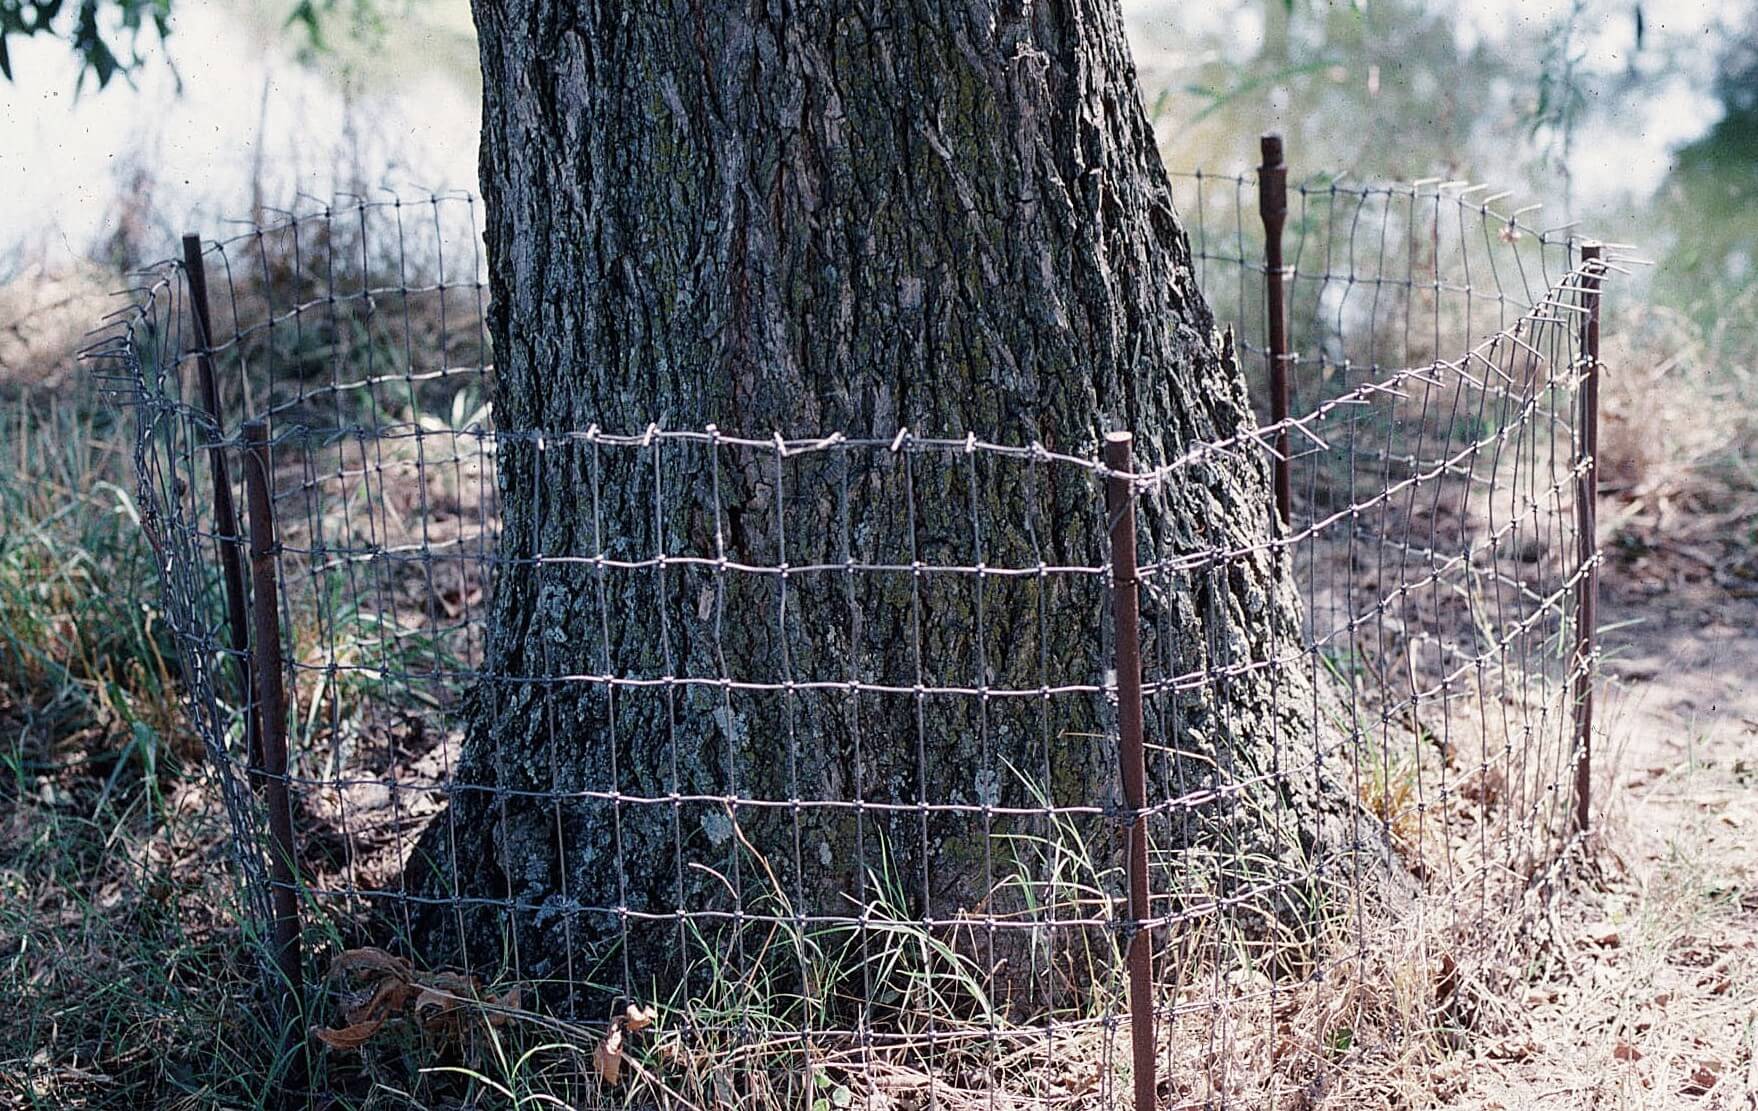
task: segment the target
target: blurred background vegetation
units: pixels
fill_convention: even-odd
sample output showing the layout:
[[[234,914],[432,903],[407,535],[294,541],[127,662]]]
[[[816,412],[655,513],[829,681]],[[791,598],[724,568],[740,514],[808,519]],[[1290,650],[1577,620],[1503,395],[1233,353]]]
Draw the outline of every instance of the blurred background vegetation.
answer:
[[[1123,0],[1144,91],[1172,167],[1230,171],[1251,165],[1259,131],[1283,130],[1296,174],[1346,171],[1360,178],[1468,177],[1546,204],[1545,220],[1637,243],[1660,264],[1652,273],[1655,294],[1706,323],[1750,285],[1758,243],[1758,5],[1749,0],[1353,0],[1239,0],[1194,6],[1158,0]],[[466,0],[84,0],[0,0],[0,112],[9,130],[0,172],[17,202],[0,210],[0,281],[44,262],[130,268],[164,252],[178,231],[294,199],[383,186],[466,187],[474,184],[480,77]]]

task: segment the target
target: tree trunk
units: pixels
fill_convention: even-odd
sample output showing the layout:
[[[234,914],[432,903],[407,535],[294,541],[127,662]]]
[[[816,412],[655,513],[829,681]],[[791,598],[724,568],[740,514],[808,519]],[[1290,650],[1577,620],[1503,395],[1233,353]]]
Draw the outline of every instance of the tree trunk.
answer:
[[[1104,523],[1092,476],[1068,465],[863,447],[805,452],[661,439],[643,447],[589,440],[649,428],[890,438],[901,427],[917,435],[1037,444],[1095,459],[1103,432],[1131,429],[1144,466],[1251,426],[1243,379],[1197,290],[1114,0],[936,0],[911,4],[499,0],[475,4],[485,74],[482,159],[503,514],[486,675],[470,699],[468,732],[449,814],[422,841],[409,882],[444,905],[423,917],[422,953],[646,993],[684,950],[730,933],[745,916],[857,916],[862,906],[945,921],[961,912],[1014,913],[1024,896],[999,882],[1021,866],[1020,836],[1049,836],[1044,817],[1004,813],[1044,802],[1101,807],[1117,800],[1104,699],[1089,693],[1026,698],[931,693],[941,687],[1031,690],[1105,683],[1102,579],[1093,575],[981,576],[972,569],[1099,565]],[[1199,759],[1158,757],[1152,772],[1163,798],[1222,780],[1267,780],[1261,794],[1298,815],[1244,826],[1211,810],[1186,813],[1162,838],[1193,839],[1192,815],[1230,836],[1310,851],[1336,805],[1313,780],[1313,697],[1298,673],[1273,693],[1262,669],[1180,697],[1162,739]],[[1146,655],[1171,673],[1266,656],[1299,636],[1295,600],[1269,554],[1150,589]],[[1197,468],[1143,508],[1144,560],[1218,547],[1250,549],[1271,532],[1261,459]],[[1077,819],[1105,853],[1110,826],[1099,816]],[[680,925],[678,910],[729,916]],[[911,574],[913,563],[966,572]]]

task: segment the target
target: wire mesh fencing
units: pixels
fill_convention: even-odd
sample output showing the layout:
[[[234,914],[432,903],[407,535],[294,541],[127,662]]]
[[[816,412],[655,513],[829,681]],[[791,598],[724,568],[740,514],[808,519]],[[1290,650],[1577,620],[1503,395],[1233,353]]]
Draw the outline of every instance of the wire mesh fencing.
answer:
[[[507,1045],[543,1045],[520,1083],[576,1104],[917,1107],[1256,1106],[1322,1085],[1465,1015],[1448,956],[1398,947],[1413,936],[1512,946],[1588,814],[1593,586],[1592,443],[1600,286],[1616,262],[1563,229],[1537,231],[1467,183],[1297,183],[1278,222],[1279,150],[1262,175],[1174,175],[1199,280],[1269,416],[1248,434],[1150,460],[1123,429],[1085,453],[913,430],[497,429],[477,200],[465,194],[344,200],[203,244],[159,268],[89,358],[135,412],[143,521],[159,561],[190,712],[230,819],[245,920],[291,1037],[285,1056],[328,1086],[436,1084],[435,1055],[490,1074]],[[1419,1024],[1367,1014],[1358,993],[1416,951],[1424,1000]],[[1214,473],[1252,475],[1255,508],[1201,503]]]

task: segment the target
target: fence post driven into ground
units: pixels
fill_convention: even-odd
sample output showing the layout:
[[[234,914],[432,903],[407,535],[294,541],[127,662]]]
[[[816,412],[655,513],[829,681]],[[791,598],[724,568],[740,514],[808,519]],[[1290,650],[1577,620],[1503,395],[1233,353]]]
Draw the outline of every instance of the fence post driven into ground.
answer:
[[[270,995],[280,1001],[282,1031],[303,1032],[302,968],[294,835],[287,765],[286,708],[279,623],[276,558],[278,552],[271,487],[272,478],[267,424],[259,419],[244,424],[244,474],[249,514],[250,553],[254,599],[253,658],[262,731],[262,784],[268,812],[272,925],[271,941],[281,984]]]
[[[212,423],[209,457],[213,486],[215,525],[226,598],[229,633],[239,684],[238,705],[247,708],[245,723],[247,764],[254,771],[260,763],[260,715],[252,691],[253,683],[249,653],[248,610],[239,548],[240,536],[224,441],[224,424],[211,354],[212,344],[211,314],[200,237],[193,233],[183,236],[183,254],[196,343],[195,353],[201,403]]]
[[[1590,827],[1591,769],[1599,571],[1596,529],[1599,412],[1602,245],[1590,241],[1581,247],[1583,306],[1586,310],[1581,341],[1585,371],[1580,390],[1580,432],[1577,451],[1578,481],[1576,497],[1577,505],[1578,575],[1576,586],[1576,643],[1573,661],[1573,698],[1576,753],[1574,829],[1583,833]]]
[[[1141,678],[1138,583],[1135,520],[1136,497],[1133,485],[1132,432],[1108,432],[1104,449],[1114,625],[1114,661],[1118,701],[1119,756],[1125,804],[1130,817],[1126,865],[1128,893],[1129,931],[1126,954],[1134,1073],[1134,1104],[1136,1111],[1154,1111],[1157,1085],[1156,1070],[1151,932],[1144,924],[1149,917],[1144,721]]]
[[[1276,506],[1283,528],[1291,527],[1291,461],[1289,457],[1289,435],[1283,423],[1290,417],[1290,400],[1282,240],[1287,208],[1286,173],[1281,135],[1272,133],[1262,136],[1260,145],[1263,162],[1258,172],[1260,214],[1265,230],[1265,284],[1267,319],[1267,352],[1270,393],[1270,418],[1275,431],[1273,469]]]

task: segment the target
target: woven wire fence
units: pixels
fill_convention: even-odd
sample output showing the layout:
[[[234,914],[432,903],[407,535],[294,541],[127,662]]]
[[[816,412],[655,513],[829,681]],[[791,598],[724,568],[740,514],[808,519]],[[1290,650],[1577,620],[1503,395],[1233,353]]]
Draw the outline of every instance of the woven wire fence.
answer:
[[[349,199],[259,223],[160,266],[88,358],[135,412],[143,521],[158,557],[191,715],[231,822],[244,919],[299,1062],[324,1084],[415,1083],[436,1052],[485,1070],[501,1040],[545,1041],[543,1083],[568,1103],[908,1107],[1264,1105],[1416,1036],[1334,1002],[1408,958],[1400,930],[1512,946],[1585,820],[1592,659],[1592,431],[1599,287],[1616,262],[1563,229],[1536,230],[1465,182],[1382,186],[1313,178],[1289,190],[1281,266],[1265,262],[1278,174],[1174,177],[1200,282],[1268,415],[1251,433],[1161,459],[1133,458],[1127,434],[1078,455],[958,433],[664,429],[496,430],[478,201],[465,194]],[[1260,470],[1285,500],[1248,544],[1207,545],[1169,527],[1208,468]],[[497,664],[496,598],[519,590],[575,616],[537,634],[522,671]],[[532,467],[537,505],[502,505],[501,470]],[[545,842],[547,887],[517,881],[531,839]],[[530,558],[504,555],[504,528],[542,537]],[[496,884],[469,879],[482,857],[501,858]],[[488,743],[496,728],[529,734],[525,745]]]

